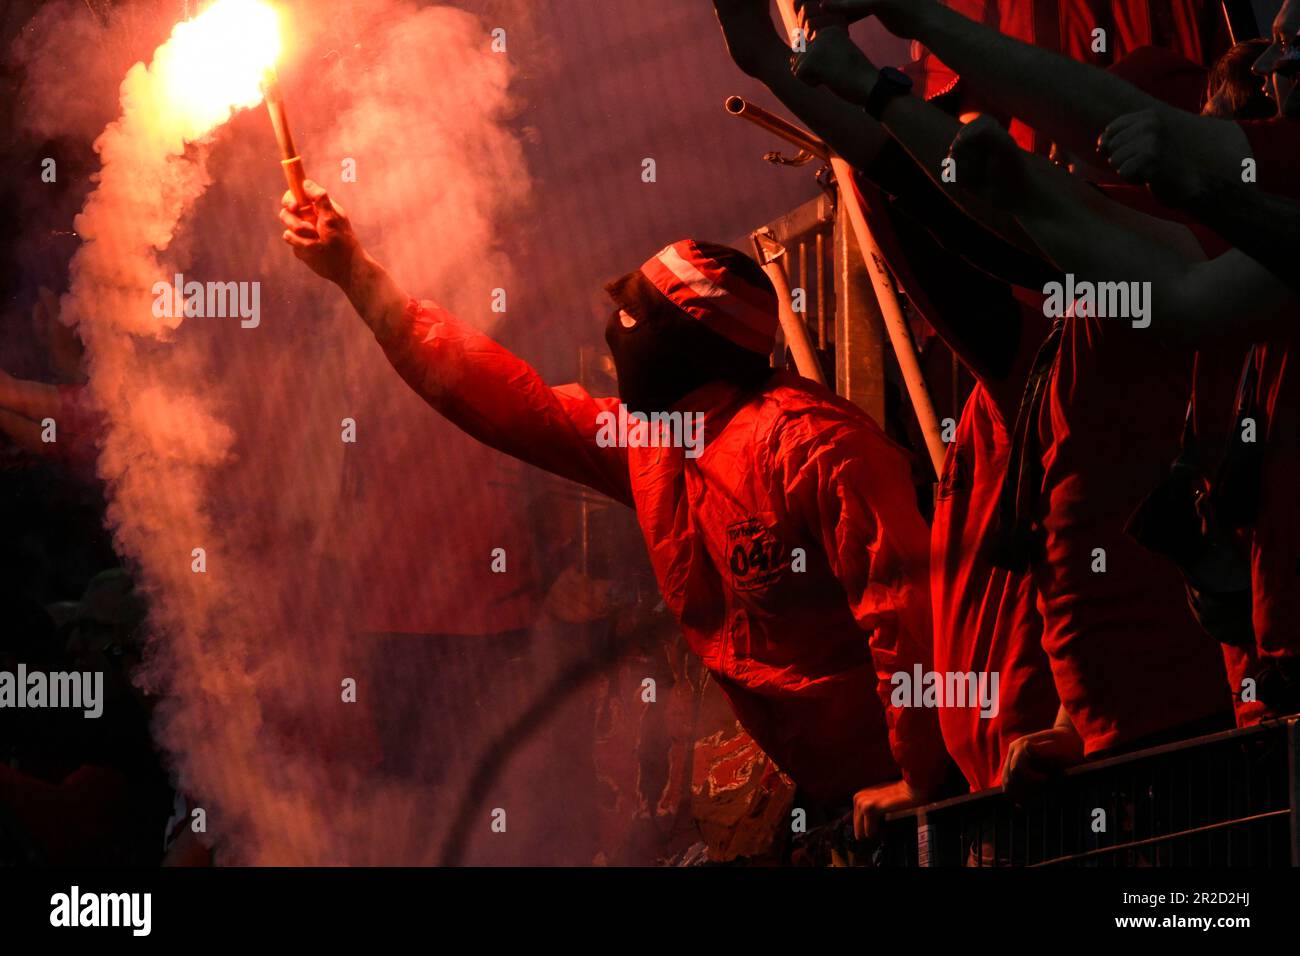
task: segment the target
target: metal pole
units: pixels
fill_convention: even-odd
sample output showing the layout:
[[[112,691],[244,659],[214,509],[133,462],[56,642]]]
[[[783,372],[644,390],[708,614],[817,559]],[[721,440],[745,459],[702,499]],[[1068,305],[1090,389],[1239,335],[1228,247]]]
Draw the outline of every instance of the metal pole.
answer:
[[[728,113],[747,120],[796,146],[813,157],[827,160],[830,154],[827,145],[821,140],[809,132],[762,108],[750,103],[740,96],[731,95],[724,102],[724,107]]]
[[[937,414],[922,373],[917,353],[899,303],[896,290],[879,249],[872,236],[854,185],[852,168],[841,158],[832,154],[830,161],[838,186],[840,201],[848,216],[866,265],[903,378],[925,440],[936,478],[941,475],[946,451]],[[787,32],[792,35],[799,25],[791,0],[776,0]]]
[[[806,325],[792,307],[791,290],[787,273],[780,259],[785,255],[785,248],[765,230],[759,230],[751,235],[757,260],[772,282],[777,295],[779,306],[779,320],[792,356],[799,374],[822,385],[826,382]]]
[[[839,193],[858,241],[905,384],[923,434],[936,477],[942,473],[946,448],[942,438],[939,420],[921,368],[917,352],[899,302],[894,282],[885,265],[882,255],[871,234],[852,182],[853,173],[847,162],[834,156],[831,161],[839,187]]]
[[[1222,0],[1222,8],[1229,33],[1230,41],[1235,44],[1249,39],[1258,38],[1261,34],[1260,27],[1250,0]]]

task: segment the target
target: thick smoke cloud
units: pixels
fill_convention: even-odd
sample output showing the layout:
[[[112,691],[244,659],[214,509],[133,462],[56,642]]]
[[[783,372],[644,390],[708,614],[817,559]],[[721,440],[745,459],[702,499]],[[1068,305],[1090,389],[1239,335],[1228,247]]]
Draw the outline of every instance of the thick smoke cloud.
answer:
[[[161,697],[154,726],[181,788],[208,813],[209,833],[224,863],[432,863],[452,840],[469,862],[588,863],[596,856],[596,818],[627,797],[593,770],[593,700],[631,712],[655,651],[633,666],[629,691],[608,674],[609,635],[537,622],[542,593],[559,569],[576,564],[577,490],[493,455],[444,423],[401,383],[343,297],[291,257],[274,216],[283,185],[265,109],[242,110],[203,141],[184,145],[128,90],[177,21],[205,4],[177,0],[55,1],[39,8],[9,53],[23,76],[18,119],[32,141],[99,145],[92,184],[77,170],[60,178],[91,193],[76,227],[82,237],[61,315],[86,339],[91,390],[109,417],[98,468],[111,487],[111,529],[152,605],[150,653],[139,679]],[[569,0],[465,0],[458,9],[407,0],[276,0],[286,38],[279,78],[308,172],[351,212],[362,240],[412,294],[437,299],[471,323],[494,331],[557,382],[573,380],[579,346],[599,344],[605,308],[599,285],[683,234],[728,241],[817,194],[810,177],[758,161],[775,143],[722,113],[728,93],[773,102],[728,62],[707,2],[576,4]],[[243,329],[238,318],[155,318],[152,287],[179,272],[189,281],[260,282],[261,324]],[[633,528],[619,546],[601,540],[620,586],[646,568]],[[507,26],[509,55],[491,53],[489,30]],[[501,757],[501,776],[474,776],[488,752]],[[640,177],[643,157],[657,158],[660,181],[648,186]],[[495,807],[509,811],[509,836],[488,830]],[[507,549],[508,574],[490,573],[492,549]],[[358,703],[339,701],[343,678],[357,678]],[[601,742],[631,764],[634,741]],[[492,313],[493,289],[506,289],[510,313]],[[38,251],[49,236],[28,228],[19,241]],[[196,547],[207,552],[206,574],[190,570]],[[343,419],[356,421],[356,444],[342,442]],[[522,714],[518,735],[501,735]]]
[[[131,561],[152,605],[150,654],[140,679],[162,696],[154,730],[172,758],[179,786],[206,810],[221,861],[240,863],[432,863],[440,842],[429,788],[385,771],[376,703],[384,695],[408,697],[430,688],[427,679],[374,681],[368,631],[465,630],[451,592],[487,575],[490,545],[507,547],[518,570],[510,587],[526,598],[501,619],[469,622],[469,631],[519,626],[529,617],[528,544],[515,515],[502,514],[503,495],[475,492],[473,463],[485,458],[401,389],[359,320],[280,246],[273,216],[279,190],[266,115],[253,109],[196,141],[181,119],[160,108],[159,74],[137,62],[120,85],[120,114],[95,141],[101,168],[75,228],[84,242],[74,258],[61,316],[85,341],[91,396],[106,418],[98,470],[110,488],[110,520],[119,551]],[[471,13],[445,7],[356,1],[283,5],[285,93],[313,174],[346,202],[349,186],[366,198],[358,224],[370,246],[413,289],[444,289],[467,320],[488,324],[491,289],[511,285],[511,267],[496,243],[497,230],[524,210],[530,186],[511,126],[510,60],[490,52],[487,26]],[[24,41],[35,91],[30,127],[42,133],[85,135],[103,104],[78,97],[67,73],[54,69],[70,50],[104,50],[77,74],[77,83],[101,92],[108,73],[150,35],[165,36],[174,4],[136,5],[99,22],[64,4],[46,11]],[[177,272],[188,280],[261,283],[261,322],[251,329],[235,318],[156,315],[154,286]],[[358,680],[358,704],[340,701],[343,678]],[[341,441],[344,418],[356,421],[357,444]],[[345,164],[356,171],[355,187],[341,179]],[[201,547],[207,571],[193,570]]]

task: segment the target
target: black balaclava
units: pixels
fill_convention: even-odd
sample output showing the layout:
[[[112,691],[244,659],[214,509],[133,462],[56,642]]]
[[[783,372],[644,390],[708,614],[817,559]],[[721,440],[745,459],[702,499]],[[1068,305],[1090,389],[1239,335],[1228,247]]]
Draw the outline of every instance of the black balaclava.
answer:
[[[606,290],[618,305],[638,319],[632,329],[623,327],[616,309],[607,322],[605,336],[617,373],[619,398],[629,411],[648,414],[667,410],[693,390],[712,381],[725,380],[746,388],[756,387],[772,373],[768,356],[742,347],[709,328],[671,302],[639,269],[607,284]],[[745,279],[760,287],[772,288],[766,276],[753,260],[727,249],[739,258]]]

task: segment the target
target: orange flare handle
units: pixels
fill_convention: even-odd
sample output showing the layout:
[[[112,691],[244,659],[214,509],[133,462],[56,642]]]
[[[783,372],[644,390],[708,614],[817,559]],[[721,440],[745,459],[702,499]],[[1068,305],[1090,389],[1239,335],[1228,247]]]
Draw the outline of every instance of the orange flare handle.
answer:
[[[311,203],[306,194],[303,184],[305,177],[303,165],[301,157],[295,156],[289,159],[285,159],[281,161],[286,181],[300,208],[309,208]]]
[[[281,163],[288,186],[301,210],[310,210],[311,205],[303,186],[305,175],[302,161],[297,151],[289,125],[277,78],[273,71],[268,71],[263,83],[265,100],[281,155]]]

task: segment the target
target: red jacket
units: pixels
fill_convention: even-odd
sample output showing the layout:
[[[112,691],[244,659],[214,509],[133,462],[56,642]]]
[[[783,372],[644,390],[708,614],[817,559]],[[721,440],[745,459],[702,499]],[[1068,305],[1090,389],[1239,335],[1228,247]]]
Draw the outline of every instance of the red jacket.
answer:
[[[1263,450],[1261,485],[1258,491],[1258,516],[1252,532],[1253,612],[1258,654],[1264,658],[1300,656],[1300,371],[1296,365],[1300,349],[1300,335],[1274,335],[1257,353],[1259,376],[1256,398],[1264,420],[1258,423]],[[1300,200],[1294,157],[1300,149],[1300,122],[1290,118],[1240,122],[1256,161],[1260,190]]]
[[[1051,659],[1057,690],[1089,754],[1128,746],[1146,737],[1229,712],[1231,702],[1220,646],[1201,629],[1189,611],[1182,575],[1171,562],[1153,556],[1125,531],[1128,520],[1150,490],[1159,484],[1176,456],[1190,388],[1193,353],[1160,346],[1148,332],[1121,320],[1068,316],[1049,387],[1037,423],[1043,470],[1042,499],[1046,554],[1033,570],[1045,627],[1043,645]],[[1105,552],[1105,571],[1097,570],[1097,548]]]
[[[705,441],[699,458],[687,458],[681,448],[605,448],[596,442],[601,412],[617,412],[617,398],[595,399],[575,384],[550,389],[529,365],[438,307],[411,302],[401,329],[380,338],[388,358],[410,386],[450,421],[481,441],[514,457],[588,486],[635,508],[663,598],[680,623],[687,640],[726,693],[747,731],[815,801],[843,801],[859,788],[903,774],[914,786],[934,787],[947,767],[933,711],[889,706],[892,674],[931,668],[927,528],[917,509],[906,454],[859,408],[797,375],[777,373],[758,395],[744,395],[728,383],[711,383],[689,395],[678,407],[703,412]],[[802,548],[807,570],[795,569]]]
[[[1256,440],[1264,444],[1258,514],[1252,537],[1253,618],[1258,651],[1261,657],[1300,657],[1300,370],[1296,366],[1298,352],[1295,344],[1282,340],[1260,345],[1258,401],[1264,420],[1256,423],[1261,433]]]
[[[943,708],[939,715],[945,745],[974,791],[998,786],[1008,747],[1018,737],[1051,727],[1060,706],[1047,657],[1041,645],[1043,631],[1031,575],[994,567],[987,544],[996,518],[999,495],[1010,459],[1011,437],[1002,412],[984,384],[977,384],[967,401],[945,459],[944,472],[937,491],[932,536],[932,599],[935,629],[935,667],[938,672],[997,672],[1000,708],[995,716],[982,716],[977,708]]]

